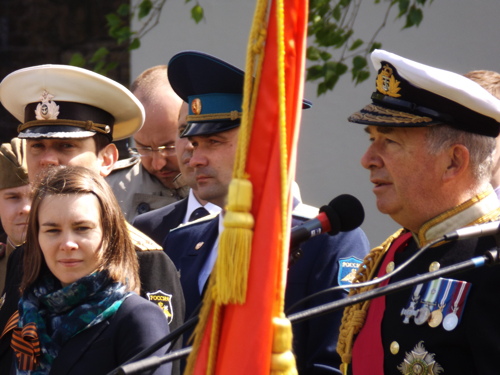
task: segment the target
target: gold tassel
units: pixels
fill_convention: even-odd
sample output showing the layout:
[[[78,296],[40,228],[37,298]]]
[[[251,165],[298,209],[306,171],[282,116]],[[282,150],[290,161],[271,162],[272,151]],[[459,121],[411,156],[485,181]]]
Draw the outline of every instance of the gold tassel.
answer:
[[[254,219],[250,212],[252,197],[252,185],[249,180],[241,179],[233,179],[229,187],[228,202],[224,216],[224,229],[220,238],[217,266],[218,271],[215,275],[216,279],[215,282],[214,299],[216,304],[241,304],[245,303],[253,233]]]
[[[293,335],[290,321],[283,317],[279,318],[275,317],[273,320],[273,345],[271,359],[271,364],[270,375],[296,375],[297,373],[295,361],[295,358],[291,350],[292,348],[292,339]]]

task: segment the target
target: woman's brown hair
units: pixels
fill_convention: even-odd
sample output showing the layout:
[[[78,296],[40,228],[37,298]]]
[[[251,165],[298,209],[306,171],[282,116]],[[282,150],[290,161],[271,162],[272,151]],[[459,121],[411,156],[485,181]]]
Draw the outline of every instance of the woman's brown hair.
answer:
[[[91,194],[96,197],[100,205],[101,221],[103,236],[102,252],[99,256],[100,260],[98,271],[107,270],[112,280],[120,282],[127,286],[128,290],[139,292],[140,284],[138,273],[138,263],[134,246],[129,235],[126,222],[119,205],[111,189],[103,177],[89,169],[77,166],[49,167],[34,186],[32,205],[30,212],[24,256],[24,271],[21,286],[21,292],[33,283],[44,273],[49,272],[42,253],[38,239],[39,229],[39,212],[42,201],[48,196],[82,194]]]

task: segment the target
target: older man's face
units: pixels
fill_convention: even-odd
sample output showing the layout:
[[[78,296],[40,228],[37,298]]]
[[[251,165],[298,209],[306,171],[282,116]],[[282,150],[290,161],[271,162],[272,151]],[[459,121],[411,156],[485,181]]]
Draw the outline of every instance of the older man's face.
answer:
[[[436,200],[439,195],[439,190],[442,183],[442,176],[446,167],[446,154],[430,155],[426,143],[427,128],[400,128],[368,126],[366,130],[370,137],[371,144],[361,159],[362,166],[370,171],[370,180],[374,185],[373,191],[376,196],[377,206],[380,212],[390,215],[397,223],[413,231],[417,231],[423,223],[440,213],[442,208]]]

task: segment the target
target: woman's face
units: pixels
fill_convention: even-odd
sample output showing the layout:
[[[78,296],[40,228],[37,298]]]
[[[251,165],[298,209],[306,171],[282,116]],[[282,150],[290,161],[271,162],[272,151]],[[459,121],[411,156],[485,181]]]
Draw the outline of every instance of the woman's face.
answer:
[[[99,264],[103,237],[100,207],[98,200],[93,194],[71,194],[69,195],[48,195],[41,203],[38,214],[39,226],[38,240],[48,268],[61,283],[64,287],[95,271]]]

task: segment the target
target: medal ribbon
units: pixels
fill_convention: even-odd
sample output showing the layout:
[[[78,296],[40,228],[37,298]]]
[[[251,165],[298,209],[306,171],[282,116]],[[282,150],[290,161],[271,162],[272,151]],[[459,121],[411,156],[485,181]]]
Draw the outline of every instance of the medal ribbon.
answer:
[[[383,364],[384,352],[382,341],[381,324],[385,309],[385,296],[381,296],[372,300],[367,315],[365,323],[355,341],[352,351],[352,371],[354,375],[384,375],[384,362]],[[387,266],[394,258],[394,254],[403,250],[407,245],[411,237],[411,232],[407,232],[396,239],[385,256],[381,266],[376,277],[380,277],[385,275]],[[379,287],[389,284],[389,279],[380,282]]]

